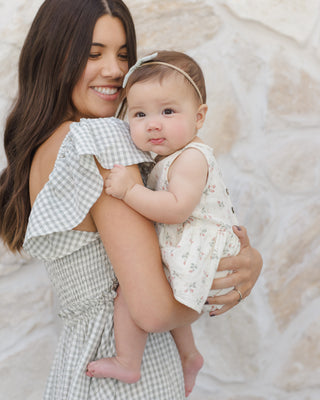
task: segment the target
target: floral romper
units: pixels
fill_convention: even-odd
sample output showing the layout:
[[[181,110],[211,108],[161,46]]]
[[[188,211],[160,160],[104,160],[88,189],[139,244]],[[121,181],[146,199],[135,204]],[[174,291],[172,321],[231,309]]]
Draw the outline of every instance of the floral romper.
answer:
[[[192,142],[182,149],[172,154],[158,162],[150,173],[148,180],[148,188],[155,190],[168,190],[168,172],[171,165],[182,152],[189,148],[194,148],[200,151],[206,159],[208,164],[208,178],[200,201],[189,218],[185,222],[178,224],[156,224],[163,261],[170,284],[177,300],[200,313],[202,310],[210,311],[213,306],[203,306],[208,295],[225,294],[234,288],[230,288],[219,291],[210,291],[213,278],[225,276],[228,272],[216,272],[221,257],[236,255],[240,249],[239,240],[232,230],[232,225],[238,224],[231,202],[228,190],[223,182],[221,172],[214,157],[212,148],[205,144],[196,142]]]

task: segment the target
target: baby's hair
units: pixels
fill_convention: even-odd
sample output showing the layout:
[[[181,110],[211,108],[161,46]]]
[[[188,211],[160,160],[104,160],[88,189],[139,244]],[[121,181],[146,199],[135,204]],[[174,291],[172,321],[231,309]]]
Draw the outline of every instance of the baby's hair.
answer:
[[[129,78],[125,89],[127,94],[132,85],[136,83],[150,80],[156,78],[161,82],[166,77],[172,74],[178,74],[183,77],[182,73],[181,73],[167,65],[159,64],[162,63],[170,64],[177,67],[186,73],[192,80],[198,89],[201,95],[201,99],[194,86],[194,92],[198,100],[202,103],[206,103],[206,92],[204,76],[200,67],[194,59],[184,53],[175,51],[158,51],[156,56],[150,62],[146,62],[133,71]],[[184,78],[187,83],[193,87],[193,86],[187,78]]]

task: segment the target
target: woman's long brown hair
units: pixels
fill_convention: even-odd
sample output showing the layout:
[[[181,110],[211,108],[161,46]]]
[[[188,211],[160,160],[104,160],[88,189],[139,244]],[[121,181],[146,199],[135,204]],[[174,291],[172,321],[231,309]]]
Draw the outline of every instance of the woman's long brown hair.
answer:
[[[126,33],[129,67],[136,62],[136,40],[133,22],[129,11],[124,3],[120,0],[46,0],[40,8],[31,26],[20,55],[19,64],[19,82],[17,98],[7,119],[4,134],[4,146],[7,159],[7,166],[0,174],[0,237],[11,251],[21,251],[31,209],[29,194],[29,177],[32,159],[38,147],[48,139],[61,123],[67,120],[72,120],[75,111],[71,98],[73,89],[81,76],[88,60],[94,27],[97,19],[103,15],[108,14],[119,18],[122,22]]]

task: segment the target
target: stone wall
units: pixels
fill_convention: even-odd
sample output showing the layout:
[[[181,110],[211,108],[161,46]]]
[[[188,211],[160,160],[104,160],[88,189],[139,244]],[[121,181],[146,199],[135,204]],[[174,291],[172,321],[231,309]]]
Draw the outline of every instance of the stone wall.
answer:
[[[251,296],[227,314],[214,318],[201,318],[194,326],[195,337],[206,361],[190,400],[318,400],[320,396],[320,271],[319,266],[320,154],[320,0],[161,0],[127,0],[137,25],[139,53],[144,54],[155,49],[176,49],[184,51],[196,58],[203,68],[207,83],[209,114],[201,135],[215,149],[240,220],[247,227],[252,243],[263,253],[264,263],[263,272]],[[40,264],[9,254],[0,247],[0,377],[0,398],[14,400],[40,400],[59,331],[59,324],[55,317],[55,303],[43,268]],[[0,54],[0,112],[1,126],[16,90],[16,68],[19,51],[29,25],[41,0],[0,0],[1,31]],[[0,153],[1,168],[6,164],[2,147]]]

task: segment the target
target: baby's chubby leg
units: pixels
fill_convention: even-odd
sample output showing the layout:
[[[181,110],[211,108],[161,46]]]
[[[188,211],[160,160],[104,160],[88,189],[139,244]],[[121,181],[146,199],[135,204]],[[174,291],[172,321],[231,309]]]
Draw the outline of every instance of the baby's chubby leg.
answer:
[[[135,324],[130,315],[120,289],[118,289],[118,294],[114,303],[114,328],[116,352],[117,356],[110,358],[105,358],[89,363],[86,374],[90,377],[101,378],[114,378],[127,383],[136,383],[140,378],[140,371],[141,363],[147,338],[147,333],[141,329]]]
[[[185,394],[187,398],[192,391],[195,384],[196,378],[199,372],[203,365],[204,361],[203,357],[198,350],[195,345],[194,339],[191,327],[190,325],[182,327],[173,329],[171,332],[177,346],[180,356],[183,370],[185,387]]]

